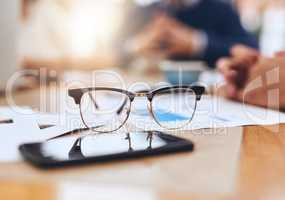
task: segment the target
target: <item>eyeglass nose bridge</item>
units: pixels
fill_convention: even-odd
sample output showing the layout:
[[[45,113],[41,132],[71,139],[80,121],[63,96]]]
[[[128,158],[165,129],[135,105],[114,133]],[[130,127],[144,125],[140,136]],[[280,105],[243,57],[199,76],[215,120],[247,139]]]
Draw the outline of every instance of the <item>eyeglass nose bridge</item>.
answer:
[[[135,93],[135,97],[146,97],[147,95],[147,93],[143,92],[137,92],[139,93]]]
[[[133,95],[136,97],[147,97],[149,101],[150,100],[152,99],[152,94],[151,94],[148,92],[137,92]]]

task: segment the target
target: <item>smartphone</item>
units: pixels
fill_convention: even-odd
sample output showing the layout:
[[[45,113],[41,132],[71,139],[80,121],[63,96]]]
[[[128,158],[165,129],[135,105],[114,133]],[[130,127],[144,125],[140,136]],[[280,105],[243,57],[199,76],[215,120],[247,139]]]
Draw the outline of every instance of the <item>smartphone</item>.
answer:
[[[134,159],[146,156],[151,156],[186,151],[194,151],[194,145],[191,141],[161,132],[155,131],[149,131],[147,132],[119,133],[115,134],[107,134],[79,136],[72,136],[54,139],[49,140],[41,143],[36,143],[24,144],[19,147],[20,152],[24,159],[34,165],[41,168],[49,168],[74,165],[105,162],[126,159]]]

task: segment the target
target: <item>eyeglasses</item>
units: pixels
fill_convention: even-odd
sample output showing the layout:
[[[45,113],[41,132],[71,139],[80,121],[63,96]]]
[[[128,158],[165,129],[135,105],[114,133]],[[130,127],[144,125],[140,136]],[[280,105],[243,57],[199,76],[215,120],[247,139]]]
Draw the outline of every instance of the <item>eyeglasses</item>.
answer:
[[[173,86],[169,87],[165,87],[149,91],[132,92],[116,88],[94,87],[88,88],[70,89],[68,92],[70,97],[72,97],[77,105],[79,105],[81,118],[84,125],[91,130],[98,133],[106,133],[116,131],[123,127],[129,117],[131,111],[132,103],[136,97],[146,97],[148,101],[148,110],[155,122],[163,128],[170,130],[173,130],[182,128],[191,122],[196,111],[197,103],[205,91],[205,88],[201,86]]]

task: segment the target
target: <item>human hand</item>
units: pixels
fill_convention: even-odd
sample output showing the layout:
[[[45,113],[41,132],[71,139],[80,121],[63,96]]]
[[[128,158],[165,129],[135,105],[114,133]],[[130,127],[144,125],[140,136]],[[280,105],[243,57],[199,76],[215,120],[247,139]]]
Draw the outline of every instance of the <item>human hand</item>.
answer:
[[[165,27],[165,28],[167,32],[167,38],[165,38],[165,42],[166,46],[163,50],[163,54],[167,57],[180,56],[180,55],[185,56],[193,55],[194,54],[199,53],[200,49],[201,36],[199,31],[196,30],[188,26],[183,24],[172,18],[166,16],[162,16],[157,23],[158,23],[160,27]]]
[[[258,56],[260,55],[258,51],[257,50],[247,46],[240,44],[233,46],[230,51],[230,54],[234,57],[242,59],[244,59],[250,63],[254,62],[256,61]]]
[[[167,33],[164,29],[158,28],[157,26],[153,26],[153,22],[147,26],[139,33],[129,40],[127,44],[127,48],[130,53],[136,55],[150,56],[153,55],[158,56],[162,53],[160,51],[161,47],[161,44],[163,39]]]
[[[259,58],[259,53],[254,49],[241,45],[236,45],[231,49],[231,53],[232,57],[220,59],[217,64],[219,71],[221,72],[225,79],[226,83],[226,96],[233,99],[237,97],[238,93],[238,91],[244,87],[249,77],[249,73],[251,68],[255,65]]]
[[[284,80],[285,74],[285,57],[281,56],[276,56],[273,58],[261,58],[258,63],[249,70],[249,77],[245,84],[244,88],[238,91],[238,94],[236,100],[255,105],[265,107],[272,109],[285,109],[285,78]]]
[[[227,69],[229,74],[226,80],[226,96],[241,102],[273,109],[285,109],[285,79],[282,77],[285,77],[285,52],[278,52],[275,57],[271,58],[260,57],[256,63],[249,65],[246,71],[246,78],[243,79],[243,87],[237,87],[233,83],[236,77],[231,77],[230,74],[229,69],[233,69],[233,71],[237,71],[241,74],[243,74],[241,69],[244,69],[245,65],[242,66],[237,60],[229,60],[224,67],[228,66],[229,68]],[[234,95],[230,94],[232,88],[229,87],[234,87]],[[225,91],[220,91],[218,92],[222,93]],[[228,86],[232,83],[233,86]]]
[[[195,47],[195,42],[193,42],[194,37],[197,36],[198,32],[191,28],[187,26],[168,16],[161,14],[156,17],[151,24],[150,24],[139,34],[132,40],[134,52],[137,54],[150,55],[160,55],[160,57],[165,57],[165,58],[177,55],[183,55],[187,54],[188,55],[196,51]]]

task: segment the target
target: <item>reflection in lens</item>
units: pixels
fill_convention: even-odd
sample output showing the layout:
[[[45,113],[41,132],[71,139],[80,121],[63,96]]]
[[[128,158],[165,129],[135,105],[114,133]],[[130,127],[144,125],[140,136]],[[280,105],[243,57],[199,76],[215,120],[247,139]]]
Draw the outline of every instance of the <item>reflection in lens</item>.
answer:
[[[85,125],[91,129],[96,132],[111,132],[116,130],[120,128],[125,122],[127,120],[130,109],[130,105],[131,103],[129,97],[125,94],[119,92],[108,90],[97,90],[95,91],[88,92],[83,95],[80,104],[80,108],[82,119]]]
[[[156,121],[163,127],[169,129],[176,129],[181,128],[187,125],[192,119],[194,115],[196,108],[196,96],[193,90],[189,88],[179,88],[175,89],[167,89],[160,92],[154,95],[151,105],[153,115]]]

